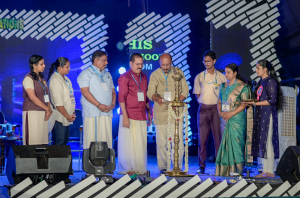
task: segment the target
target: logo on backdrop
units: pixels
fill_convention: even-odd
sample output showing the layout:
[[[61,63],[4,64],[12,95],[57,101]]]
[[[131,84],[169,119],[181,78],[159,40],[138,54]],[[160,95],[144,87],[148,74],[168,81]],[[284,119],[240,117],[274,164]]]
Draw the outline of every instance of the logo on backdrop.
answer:
[[[144,13],[141,14],[129,22],[127,26],[125,37],[126,41],[117,43],[117,47],[121,52],[128,44],[129,54],[136,53],[142,54],[144,61],[144,67],[143,72],[147,75],[148,79],[153,70],[159,67],[158,59],[161,53],[168,53],[172,56],[173,62],[173,66],[177,66],[183,71],[188,84],[190,84],[189,80],[191,77],[188,64],[187,63],[187,53],[190,49],[188,47],[191,43],[189,36],[188,36],[191,31],[189,25],[191,21],[188,14],[182,16],[181,13],[174,15],[170,13],[162,17],[160,14],[156,14],[153,12],[148,14]],[[192,134],[189,127],[189,136]],[[192,100],[188,96],[187,101]],[[192,89],[190,85],[188,89]]]
[[[13,29],[22,30],[24,27],[24,20],[22,19],[4,18],[0,18],[0,29]]]
[[[143,56],[144,62],[143,72],[148,76],[147,71],[148,69],[149,71],[149,77],[151,73],[151,72],[159,67],[159,65],[158,61],[159,57],[166,49],[164,42],[162,42],[156,43],[154,40],[152,41],[143,40],[139,41],[136,39],[129,43],[129,52],[130,54],[135,53],[139,53]]]

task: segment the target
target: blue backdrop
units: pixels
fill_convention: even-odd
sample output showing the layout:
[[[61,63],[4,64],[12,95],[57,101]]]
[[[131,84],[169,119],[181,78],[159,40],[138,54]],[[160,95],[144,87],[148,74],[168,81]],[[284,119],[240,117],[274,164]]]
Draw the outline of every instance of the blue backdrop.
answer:
[[[44,73],[46,79],[48,76],[48,71],[52,62],[61,56],[67,57],[71,63],[71,70],[68,76],[72,80],[75,91],[76,108],[80,109],[80,91],[77,82],[77,77],[81,70],[89,64],[88,56],[85,57],[86,52],[94,47],[104,48],[108,54],[108,68],[112,75],[116,87],[119,76],[119,68],[123,67],[128,70],[129,60],[129,54],[133,52],[143,53],[145,57],[145,72],[149,76],[152,71],[159,67],[157,59],[159,54],[163,53],[167,48],[165,41],[152,41],[152,48],[149,50],[149,43],[142,42],[145,47],[139,48],[137,40],[137,50],[133,45],[135,41],[131,41],[130,44],[125,45],[127,32],[124,32],[129,28],[128,23],[145,12],[147,16],[154,12],[155,16],[160,15],[161,18],[171,13],[173,17],[178,15],[176,24],[182,23],[178,17],[183,16],[181,21],[189,19],[188,26],[184,26],[182,31],[186,31],[188,35],[183,42],[188,41],[188,48],[185,48],[183,53],[187,54],[184,64],[189,67],[189,72],[185,74],[189,76],[190,86],[192,87],[194,78],[198,73],[204,70],[204,66],[201,62],[203,53],[210,48],[210,24],[205,22],[206,10],[205,4],[200,1],[189,0],[183,1],[179,0],[165,1],[158,0],[144,1],[146,6],[142,6],[141,1],[135,0],[126,1],[120,0],[101,1],[91,0],[67,0],[63,1],[53,0],[49,1],[45,0],[41,1],[35,0],[27,1],[17,0],[4,3],[0,5],[0,18],[15,18],[23,12],[25,13],[19,19],[24,18],[24,30],[0,29],[0,55],[1,59],[0,66],[0,88],[1,110],[5,114],[7,122],[14,123],[22,123],[21,115],[22,111],[22,81],[24,77],[29,71],[28,59],[33,54],[38,54],[44,57],[46,67]],[[96,39],[89,45],[90,49],[80,46],[86,42],[85,37],[79,34],[72,38],[71,35],[82,27],[86,31],[91,27],[87,25],[90,18],[91,24],[95,26],[100,21],[99,16],[103,23],[101,24],[102,32],[106,31],[105,35]],[[191,117],[190,126],[192,132],[197,132],[196,118],[197,102],[193,99],[190,104],[193,108],[188,109]],[[73,20],[68,24],[69,31],[68,35],[64,35],[63,33],[53,40],[51,40],[57,32],[61,31],[66,25],[59,25],[68,20]],[[114,111],[113,128],[113,134],[115,138],[118,131],[118,118],[117,107]],[[73,27],[69,25],[82,16],[87,23],[80,25],[80,19]],[[92,44],[104,38],[105,42],[93,45]],[[57,21],[64,17],[60,24]],[[92,32],[96,33],[95,29],[88,32]],[[78,23],[79,26],[72,30]],[[190,96],[190,100],[195,97]],[[44,24],[48,24],[47,26],[43,27]],[[23,35],[30,31],[27,35]],[[38,25],[35,30],[35,25]],[[51,23],[53,27],[51,30]]]

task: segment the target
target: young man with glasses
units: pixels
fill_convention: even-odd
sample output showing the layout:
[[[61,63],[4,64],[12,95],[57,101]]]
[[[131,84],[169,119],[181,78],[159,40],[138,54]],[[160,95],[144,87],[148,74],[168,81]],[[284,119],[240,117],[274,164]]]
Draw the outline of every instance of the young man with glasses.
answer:
[[[217,155],[219,148],[221,140],[220,119],[218,112],[217,105],[218,98],[220,85],[224,82],[226,82],[226,77],[220,72],[216,70],[214,66],[216,62],[216,53],[210,50],[204,53],[203,58],[203,63],[206,68],[206,70],[202,72],[195,77],[193,93],[194,93],[199,104],[199,107],[197,115],[198,135],[198,150],[199,170],[196,172],[199,174],[205,174],[205,169],[206,165],[205,163],[207,156],[207,146],[209,135],[211,130],[213,135],[215,147],[215,155]]]

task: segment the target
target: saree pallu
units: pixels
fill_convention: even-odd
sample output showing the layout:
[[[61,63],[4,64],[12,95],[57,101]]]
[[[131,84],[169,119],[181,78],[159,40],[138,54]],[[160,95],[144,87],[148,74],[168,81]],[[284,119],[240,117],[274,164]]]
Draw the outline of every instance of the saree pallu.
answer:
[[[231,118],[227,122],[223,118],[221,121],[221,130],[223,133],[223,135],[218,153],[216,160],[216,167],[215,176],[230,176],[230,172],[242,174],[243,173],[244,165],[252,165],[253,161],[251,154],[251,149],[253,126],[253,111],[252,107],[248,107],[245,111],[240,112]],[[241,82],[229,88],[228,92],[229,112],[231,112],[238,108],[242,104],[237,102],[237,101],[251,98],[251,88],[246,84]],[[225,97],[226,88],[225,87],[225,83],[223,83],[220,91],[220,95],[219,99],[222,101]]]

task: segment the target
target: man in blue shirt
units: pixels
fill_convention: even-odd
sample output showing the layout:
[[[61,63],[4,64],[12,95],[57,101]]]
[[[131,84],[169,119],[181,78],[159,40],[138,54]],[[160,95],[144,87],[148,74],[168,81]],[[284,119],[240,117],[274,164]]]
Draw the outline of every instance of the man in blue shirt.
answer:
[[[112,110],[115,106],[116,98],[115,88],[113,82],[111,74],[107,71],[105,69],[108,63],[107,60],[107,56],[105,52],[98,50],[92,54],[92,65],[83,70],[78,77],[77,81],[81,90],[82,95],[81,99],[83,122],[84,129],[83,142],[83,149],[89,148],[91,142],[96,141],[106,141],[109,148],[112,148]]]

